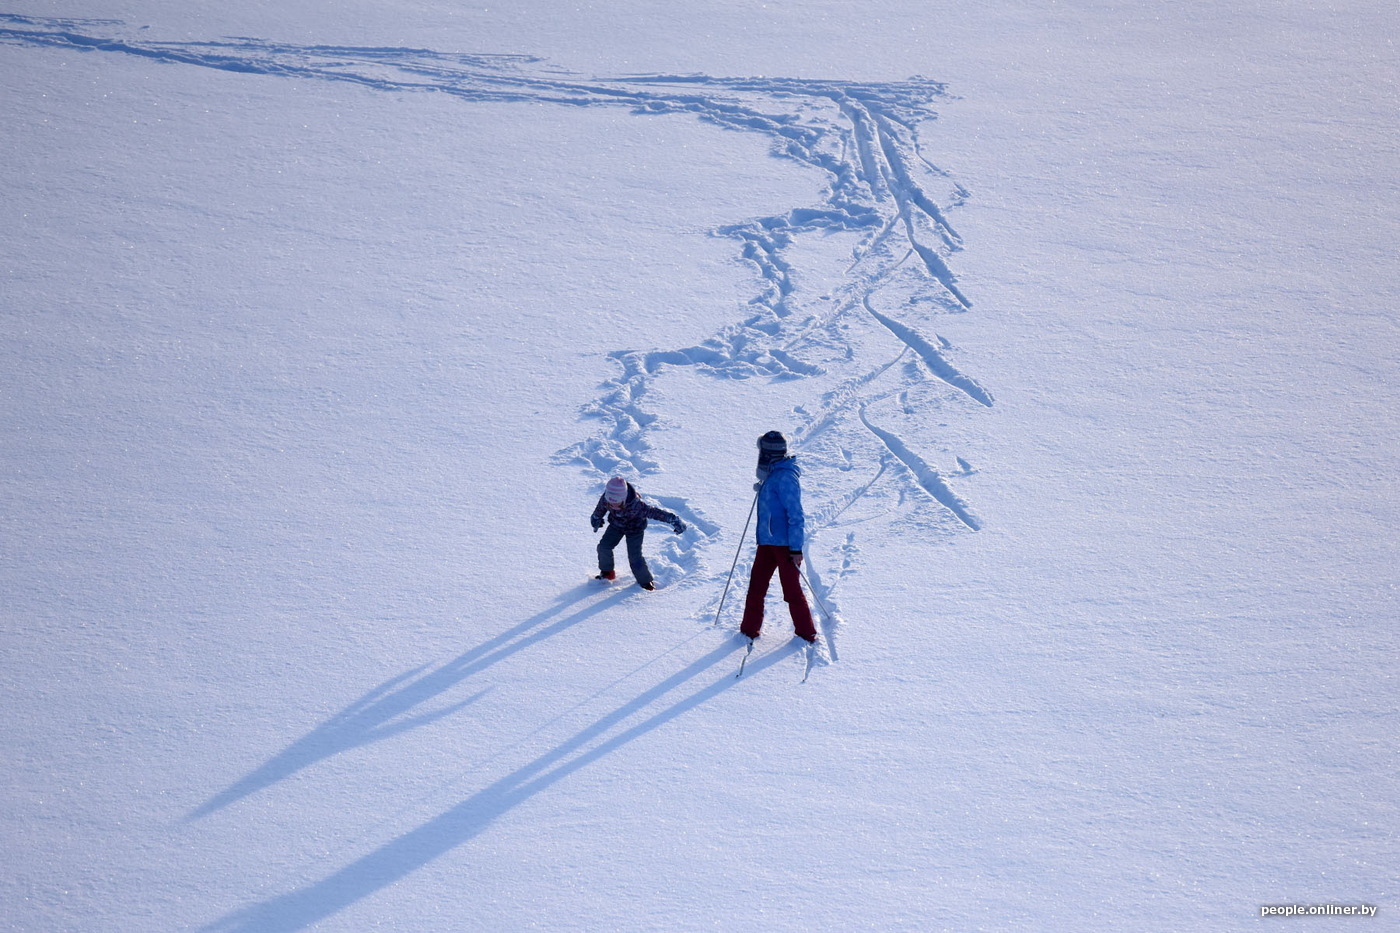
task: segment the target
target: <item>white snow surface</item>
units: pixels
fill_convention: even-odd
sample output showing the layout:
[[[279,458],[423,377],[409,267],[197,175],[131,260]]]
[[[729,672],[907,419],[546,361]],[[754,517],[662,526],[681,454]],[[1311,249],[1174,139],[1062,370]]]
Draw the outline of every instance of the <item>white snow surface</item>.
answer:
[[[1400,930],[1397,760],[1400,390],[1397,6],[1381,0],[1131,3],[1122,0],[554,2],[307,0],[229,4],[47,0],[0,13],[0,272],[1,928],[26,931],[995,930]],[[821,648],[796,644],[775,584],[765,628],[741,678],[737,626],[751,553],[754,438],[784,430],[802,466]],[[690,525],[682,536],[654,523],[645,547],[660,587],[598,583],[588,513],[614,472]],[[1260,920],[1262,905],[1374,905],[1376,918]]]

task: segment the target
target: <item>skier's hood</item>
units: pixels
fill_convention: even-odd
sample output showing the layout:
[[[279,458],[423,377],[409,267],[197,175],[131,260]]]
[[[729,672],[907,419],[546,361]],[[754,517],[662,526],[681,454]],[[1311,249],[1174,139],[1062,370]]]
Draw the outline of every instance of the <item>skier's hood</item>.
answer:
[[[769,465],[770,476],[781,471],[790,472],[797,476],[801,476],[801,471],[794,456],[790,456],[774,462]]]

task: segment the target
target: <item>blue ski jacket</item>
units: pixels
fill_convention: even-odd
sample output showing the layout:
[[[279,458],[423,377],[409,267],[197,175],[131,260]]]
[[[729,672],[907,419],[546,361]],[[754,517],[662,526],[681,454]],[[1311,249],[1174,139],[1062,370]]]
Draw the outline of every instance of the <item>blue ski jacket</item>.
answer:
[[[804,520],[799,479],[801,472],[794,458],[789,457],[771,464],[768,478],[759,489],[757,507],[758,515],[757,544],[785,546],[792,552],[800,552],[804,545]]]

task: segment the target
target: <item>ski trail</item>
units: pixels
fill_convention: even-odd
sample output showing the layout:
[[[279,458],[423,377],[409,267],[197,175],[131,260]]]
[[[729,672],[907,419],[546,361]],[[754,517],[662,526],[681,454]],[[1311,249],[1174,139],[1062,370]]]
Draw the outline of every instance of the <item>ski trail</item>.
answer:
[[[911,472],[922,488],[972,530],[979,530],[981,526],[979,521],[972,515],[965,504],[948,486],[936,469],[931,467],[909,449],[896,435],[878,428],[869,421],[864,406],[859,413],[860,420]]]
[[[900,391],[910,413],[909,391],[924,378],[904,355],[912,350],[936,379],[989,408],[992,394],[952,364],[915,324],[916,314],[961,314],[972,308],[948,262],[964,245],[947,212],[966,200],[969,192],[924,155],[919,130],[937,117],[934,105],[947,96],[944,84],[923,77],[887,82],[652,74],[594,77],[571,74],[530,55],[464,54],[417,48],[299,45],[243,37],[208,41],[150,41],[142,30],[113,19],[50,18],[0,13],[0,43],[86,54],[120,55],[227,72],[231,80],[250,75],[345,83],[388,94],[435,93],[474,103],[624,108],[640,116],[679,113],[723,128],[767,137],[772,154],[820,174],[825,185],[818,201],[764,217],[739,218],[712,233],[736,243],[739,256],[756,270],[762,287],[734,320],[691,347],[617,350],[610,355],[618,370],[579,411],[594,433],[555,453],[554,463],[579,466],[595,482],[616,473],[638,481],[663,470],[649,439],[661,416],[650,408],[653,382],[671,367],[688,367],[721,379],[798,380],[834,376],[837,386],[811,405],[798,406],[797,443],[810,465],[834,468],[811,492],[814,534],[890,483],[921,488],[975,531],[980,524],[941,478],[898,437],[869,423],[866,406]],[[695,504],[678,498],[657,500],[684,518],[691,529],[664,545],[658,569],[669,580],[714,584],[727,570],[707,571],[706,552],[724,541],[724,530]],[[794,257],[800,239],[834,235],[851,238],[851,261],[816,288]],[[865,314],[906,348],[895,360],[871,360],[860,321]],[[866,458],[881,465],[874,477],[852,465]],[[875,294],[902,311],[876,311]],[[885,468],[896,459],[908,472]]]
[[[864,304],[869,313],[921,357],[934,375],[963,392],[985,406],[992,407],[994,403],[991,395],[974,380],[968,377],[949,364],[939,351],[915,331],[900,322],[877,311],[866,296]]]

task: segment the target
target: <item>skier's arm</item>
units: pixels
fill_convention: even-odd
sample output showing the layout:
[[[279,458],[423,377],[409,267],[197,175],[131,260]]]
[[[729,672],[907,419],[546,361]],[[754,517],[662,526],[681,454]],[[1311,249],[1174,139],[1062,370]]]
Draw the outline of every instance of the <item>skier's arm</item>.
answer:
[[[682,533],[686,527],[683,521],[675,514],[669,511],[647,504],[646,509],[646,515],[648,519],[659,521],[670,525],[677,534]]]
[[[778,491],[782,499],[788,522],[788,547],[791,554],[798,555],[802,553],[805,541],[805,524],[801,500],[800,485],[796,477],[789,476]]]
[[[591,523],[595,531],[603,525],[603,517],[607,509],[605,496],[600,496],[597,504],[591,516]]]

